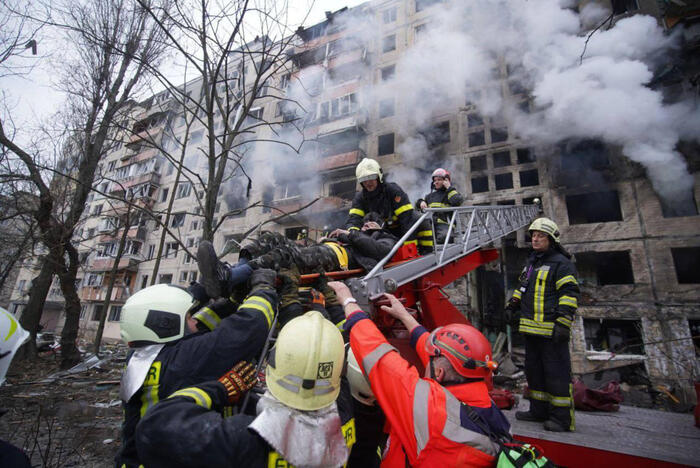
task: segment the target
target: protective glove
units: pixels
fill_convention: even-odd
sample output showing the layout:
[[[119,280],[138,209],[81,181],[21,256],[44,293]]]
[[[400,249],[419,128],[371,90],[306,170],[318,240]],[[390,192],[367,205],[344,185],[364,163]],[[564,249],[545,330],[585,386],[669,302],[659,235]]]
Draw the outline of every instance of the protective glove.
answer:
[[[195,304],[193,304],[191,311],[195,312],[209,302],[210,298],[206,292],[205,287],[201,284],[193,280],[188,287],[187,290],[193,297],[195,301]]]
[[[275,289],[277,274],[274,270],[262,268],[253,271],[252,275],[250,277],[251,289],[251,293],[257,290],[262,289],[266,289],[270,288]]]
[[[520,300],[513,298],[511,298],[506,305],[504,309],[504,319],[506,323],[512,326],[516,327],[519,323],[520,314],[519,313],[520,304]]]
[[[227,395],[228,402],[232,405],[238,402],[242,396],[256,384],[257,380],[257,373],[255,367],[251,364],[245,361],[240,361],[229,371],[217,380],[224,385]]]
[[[298,287],[300,280],[300,273],[296,265],[292,264],[289,268],[283,269],[279,272],[278,276],[282,282],[278,288],[278,293],[280,297],[280,308],[284,308],[296,302],[297,304],[299,301],[299,296]]]
[[[559,322],[555,322],[553,330],[552,339],[555,342],[568,342],[570,337],[570,329],[564,325],[560,324]]]

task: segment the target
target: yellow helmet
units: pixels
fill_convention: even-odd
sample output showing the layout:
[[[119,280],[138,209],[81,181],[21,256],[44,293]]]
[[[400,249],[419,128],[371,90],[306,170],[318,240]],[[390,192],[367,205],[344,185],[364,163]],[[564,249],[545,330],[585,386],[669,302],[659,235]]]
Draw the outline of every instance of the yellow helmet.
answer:
[[[167,284],[159,284],[142,289],[128,298],[122,309],[120,324],[121,337],[127,344],[140,342],[145,344],[156,343],[165,343],[177,340],[185,336],[186,314],[196,302],[191,294],[183,288]]]
[[[360,183],[373,179],[377,179],[382,183],[382,172],[381,168],[379,164],[375,159],[365,158],[360,161],[356,168],[356,177]]]
[[[371,387],[367,378],[362,371],[353,353],[352,348],[348,347],[348,357],[347,378],[349,383],[352,396],[358,401],[366,405],[371,406],[375,403],[376,399],[371,389]]]
[[[341,376],[344,360],[344,345],[342,335],[335,325],[328,320],[318,311],[311,311],[290,321],[280,330],[275,347],[271,351],[266,369],[266,381],[268,389],[274,397],[287,406],[304,411],[316,410],[327,406],[334,402],[339,393]]]
[[[560,239],[560,232],[558,227],[556,223],[550,219],[545,217],[537,219],[533,221],[528,230],[529,231],[540,231],[545,233],[551,237],[555,241],[553,242],[559,243]]]

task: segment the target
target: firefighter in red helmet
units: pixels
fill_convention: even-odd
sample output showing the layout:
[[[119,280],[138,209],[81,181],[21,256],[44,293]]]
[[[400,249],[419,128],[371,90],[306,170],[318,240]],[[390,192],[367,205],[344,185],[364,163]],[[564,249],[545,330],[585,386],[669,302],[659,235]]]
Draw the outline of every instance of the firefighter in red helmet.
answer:
[[[419,209],[424,210],[427,208],[446,208],[460,206],[463,202],[464,198],[452,184],[450,172],[442,168],[438,168],[432,173],[431,180],[431,192],[425,196],[425,199],[420,199],[415,203]],[[434,218],[434,230],[437,243],[443,243],[447,235],[448,227],[452,212],[439,212]]]
[[[489,435],[508,435],[510,426],[505,417],[490,399],[484,380],[496,365],[491,360],[491,348],[485,337],[472,326],[454,324],[439,328],[430,333],[416,322],[394,296],[387,294],[391,306],[382,306],[383,310],[403,322],[410,332],[411,342],[427,365],[425,374],[422,378],[416,369],[400,356],[396,349],[390,345],[366,313],[358,307],[347,286],[333,281],[330,285],[345,308],[346,320],[345,329],[349,332],[351,348],[370,383],[372,392],[387,417],[389,436],[381,466],[495,466],[495,457],[499,448]],[[474,412],[485,425],[475,423],[470,416]]]

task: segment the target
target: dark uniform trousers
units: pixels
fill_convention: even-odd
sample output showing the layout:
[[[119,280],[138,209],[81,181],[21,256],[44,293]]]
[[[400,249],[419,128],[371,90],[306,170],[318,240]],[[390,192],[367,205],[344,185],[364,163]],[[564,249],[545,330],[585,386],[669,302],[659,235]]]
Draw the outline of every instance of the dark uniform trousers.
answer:
[[[571,365],[568,341],[561,341],[557,342],[548,337],[542,337],[524,334],[526,351],[525,358],[525,369],[530,397],[530,411],[537,417],[554,420],[563,426],[574,430],[573,406],[571,402],[572,396],[572,386]]]

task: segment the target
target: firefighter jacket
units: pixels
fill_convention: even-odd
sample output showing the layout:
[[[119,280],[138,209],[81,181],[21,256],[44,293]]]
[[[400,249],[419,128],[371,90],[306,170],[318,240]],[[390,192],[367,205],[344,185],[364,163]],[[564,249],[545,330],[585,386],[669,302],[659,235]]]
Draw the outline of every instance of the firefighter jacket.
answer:
[[[401,357],[395,348],[391,346],[364,312],[355,312],[347,318],[346,328],[350,330],[350,342],[353,351],[369,380],[373,392],[385,414],[389,425],[389,439],[382,466],[398,467],[495,466],[495,456],[500,448],[467,417],[467,408],[450,390],[431,379],[420,378],[417,370]],[[507,422],[500,412],[493,412],[489,405],[487,408],[475,408],[480,414],[484,413],[489,419],[489,425],[497,432],[507,431]],[[465,393],[470,389],[459,389]]]
[[[421,201],[425,201],[429,208],[446,208],[460,206],[464,200],[463,196],[458,192],[454,186],[450,186],[449,189],[442,188],[438,190],[434,190],[425,197],[425,199],[420,199],[416,202],[416,206],[420,206]],[[436,214],[435,218],[437,223],[449,223],[452,212],[444,212]]]
[[[363,225],[363,217],[370,212],[377,212],[386,223],[384,227],[400,239],[410,228],[414,221],[414,210],[408,196],[397,184],[389,182],[383,182],[373,191],[369,192],[363,188],[355,196],[346,221],[346,230],[359,230]]]
[[[365,269],[369,271],[383,258],[388,255],[398,240],[399,239],[388,231],[384,230],[365,231],[357,230],[351,230],[348,235],[339,235],[338,240],[343,243],[349,252],[349,256],[354,264]]]
[[[579,296],[579,288],[576,278],[575,266],[566,256],[554,249],[550,249],[544,252],[532,252],[520,276],[520,287],[515,290],[512,297],[519,302],[520,314],[519,329],[521,333],[546,337],[551,337],[556,323],[570,329],[577,307],[577,303]]]
[[[123,402],[124,420],[122,427],[122,445],[115,458],[117,468],[126,467],[136,467],[140,465],[136,450],[134,434],[137,423],[151,407],[177,390],[204,381],[218,378],[233,367],[238,361],[257,359],[262,350],[272,323],[277,305],[277,295],[273,288],[256,291],[244,300],[236,313],[222,320],[212,332],[199,332],[188,335],[177,341],[165,344],[153,362],[142,386],[127,402]]]
[[[238,414],[231,417],[223,417],[222,410],[227,398],[223,385],[217,381],[211,381],[177,391],[150,410],[138,426],[136,439],[139,454],[148,468],[193,467],[273,467],[283,468],[292,467],[258,433],[248,428],[256,417],[245,414]],[[336,401],[346,445],[351,448],[355,440],[355,424],[352,414],[351,396],[347,381],[342,379],[340,393]]]

